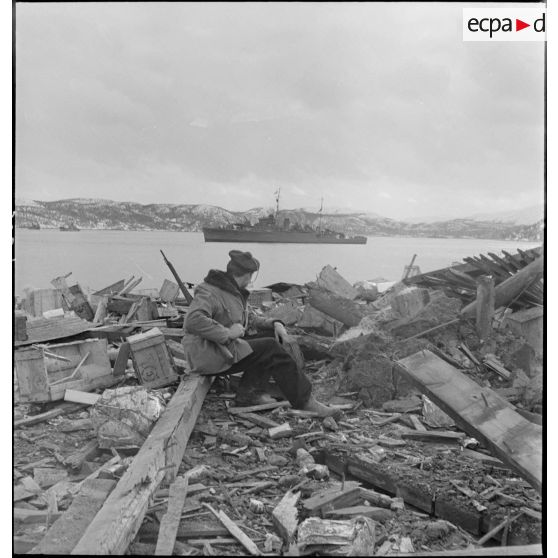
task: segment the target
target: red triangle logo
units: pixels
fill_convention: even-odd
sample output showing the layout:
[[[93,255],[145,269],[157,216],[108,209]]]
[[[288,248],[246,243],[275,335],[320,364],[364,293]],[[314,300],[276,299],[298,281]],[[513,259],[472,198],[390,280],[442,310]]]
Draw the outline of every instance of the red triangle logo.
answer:
[[[524,29],[531,26],[529,25],[531,24],[526,23],[523,21],[519,19],[516,19],[516,31],[519,31]]]

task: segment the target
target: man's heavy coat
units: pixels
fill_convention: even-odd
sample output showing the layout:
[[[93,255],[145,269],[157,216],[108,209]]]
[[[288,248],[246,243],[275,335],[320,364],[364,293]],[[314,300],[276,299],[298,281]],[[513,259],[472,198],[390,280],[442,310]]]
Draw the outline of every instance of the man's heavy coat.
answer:
[[[238,338],[231,341],[229,335],[229,328],[234,324],[241,324],[246,328],[253,327],[260,329],[273,329],[273,323],[278,320],[264,318],[257,316],[246,307],[249,293],[246,289],[240,289],[232,276],[220,270],[210,270],[203,283],[197,286],[194,292],[194,297],[184,322],[184,337],[182,341],[187,359],[194,370],[203,374],[215,374],[226,370],[235,363],[252,353],[251,347],[245,340]],[[232,359],[226,357],[218,345],[226,347],[234,355]]]

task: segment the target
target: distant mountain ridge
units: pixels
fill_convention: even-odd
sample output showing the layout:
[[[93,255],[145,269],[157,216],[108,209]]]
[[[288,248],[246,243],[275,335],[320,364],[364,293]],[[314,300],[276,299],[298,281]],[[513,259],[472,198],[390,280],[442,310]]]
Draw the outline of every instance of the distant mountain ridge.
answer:
[[[52,201],[24,200],[16,199],[16,227],[29,227],[36,223],[42,228],[58,228],[73,222],[81,229],[118,230],[144,230],[201,231],[202,227],[220,227],[242,222],[255,223],[259,218],[272,212],[271,208],[253,208],[246,211],[230,211],[218,206],[203,204],[141,204],[133,202],[117,202],[110,200],[77,198]],[[292,224],[319,226],[344,233],[386,236],[407,236],[469,238],[482,238],[537,241],[543,240],[544,224],[542,220],[528,224],[503,223],[499,221],[468,219],[455,219],[430,223],[412,223],[396,220],[365,212],[325,213],[321,216],[317,213],[299,208],[279,211],[279,220],[288,218]]]

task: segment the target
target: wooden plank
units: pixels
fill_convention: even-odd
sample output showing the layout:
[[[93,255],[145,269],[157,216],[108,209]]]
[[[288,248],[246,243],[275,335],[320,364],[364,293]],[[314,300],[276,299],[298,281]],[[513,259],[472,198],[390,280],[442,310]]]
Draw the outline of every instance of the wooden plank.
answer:
[[[27,322],[27,332],[28,338],[24,341],[15,341],[13,345],[17,347],[28,345],[70,337],[77,335],[94,328],[93,324],[82,319],[77,316],[67,316],[69,317],[51,319],[41,318]]]
[[[540,492],[542,488],[542,427],[530,422],[513,410],[510,405],[493,391],[487,388],[482,388],[472,380],[431,352],[426,350],[397,361],[399,368],[414,384],[445,412],[452,417],[460,428],[477,439],[503,461],[512,467]]]
[[[502,258],[496,254],[488,251],[488,255],[498,264],[510,274],[514,273],[518,270],[517,266],[512,265]]]
[[[360,492],[360,483],[351,481],[345,483],[345,488],[334,488],[323,491],[303,501],[303,505],[306,510],[312,514],[320,513],[323,508],[333,509],[337,508],[346,507],[359,503],[361,499]]]
[[[300,492],[294,492],[288,491],[283,497],[274,509],[272,513],[272,520],[277,530],[283,539],[286,545],[290,545],[294,540],[294,538],[298,524],[298,514],[296,506],[300,497]]]
[[[404,439],[424,442],[456,444],[460,443],[466,436],[463,432],[443,431],[409,431],[401,433],[401,437]]]
[[[425,432],[428,430],[426,428],[421,421],[416,415],[412,414],[407,415],[416,431]]]
[[[147,510],[150,499],[165,477],[169,482],[173,480],[180,464],[190,435],[193,429],[205,397],[214,378],[206,376],[190,376],[181,383],[163,414],[156,423],[146,441],[89,527],[73,551],[74,554],[124,554],[129,544],[138,532]]]
[[[66,389],[64,395],[64,400],[69,402],[80,403],[87,405],[92,405],[96,403],[101,397],[101,395],[95,394],[90,393],[72,389]]]
[[[279,401],[281,402],[269,403],[246,407],[231,407],[227,409],[228,413],[234,415],[245,413],[251,413],[259,411],[266,411],[271,410],[282,407],[290,407],[290,403],[287,401]]]
[[[358,295],[358,291],[330,265],[326,265],[321,271],[316,281],[317,285],[321,288],[325,289],[339,296],[353,301]]]
[[[489,274],[498,277],[498,282],[504,280],[510,276],[510,273],[504,268],[503,268],[498,264],[493,261],[493,260],[482,254],[478,257],[485,263],[488,268],[493,272]]]
[[[40,423],[61,415],[75,412],[83,408],[82,404],[63,403],[55,408],[43,413],[42,413],[18,420],[13,423],[14,428],[18,428],[25,427]]]
[[[122,376],[126,372],[126,368],[128,365],[128,360],[130,357],[130,343],[125,341],[120,346],[118,350],[118,354],[116,358],[112,372],[113,376]]]
[[[210,524],[206,521],[202,522],[189,521],[185,524],[179,525],[176,537],[178,539],[186,539],[206,537],[220,537],[227,536],[231,533],[220,524],[216,525]],[[143,540],[152,541],[157,540],[159,531],[159,526],[152,523],[144,523],[137,534]]]
[[[130,344],[127,342],[123,342],[119,348],[118,354],[113,369],[113,373],[114,377],[123,375],[125,372],[127,367],[127,363],[130,356]]]
[[[94,318],[93,317],[93,322],[97,323],[102,324],[107,314],[107,309],[109,297],[106,295],[102,296],[97,306]]]
[[[486,355],[483,360],[483,364],[492,370],[505,379],[508,380],[511,378],[512,373],[503,366],[492,357],[488,355]]]
[[[209,509],[223,524],[229,531],[234,538],[238,540],[251,555],[259,556],[261,554],[256,544],[221,510],[217,511],[212,508],[209,504],[204,503],[203,505]]]
[[[256,413],[249,412],[247,413],[238,413],[236,416],[241,419],[246,420],[253,423],[262,428],[267,428],[265,429],[273,428],[279,426],[279,424],[271,419],[270,419],[265,416],[256,414]]]
[[[112,294],[116,293],[123,289],[126,281],[122,279],[102,289],[92,293],[92,296],[100,296]]]
[[[90,479],[83,483],[80,490],[73,499],[71,505],[49,529],[40,543],[31,550],[30,554],[43,554],[47,555],[70,554],[116,484],[115,480],[101,479]]]
[[[95,390],[101,388],[107,388],[112,386],[119,382],[121,378],[114,377],[111,373],[107,375],[96,377],[90,379],[74,380],[55,385],[50,386],[49,391],[51,400],[54,401],[64,399],[66,391],[71,390],[86,392]]]
[[[182,476],[176,479],[171,486],[169,490],[169,498],[167,510],[161,521],[158,539],[155,551],[155,555],[172,555],[184,504],[188,489],[188,479]]]
[[[364,315],[361,306],[350,300],[319,288],[310,288],[308,301],[310,305],[350,327],[355,326],[359,324]]]

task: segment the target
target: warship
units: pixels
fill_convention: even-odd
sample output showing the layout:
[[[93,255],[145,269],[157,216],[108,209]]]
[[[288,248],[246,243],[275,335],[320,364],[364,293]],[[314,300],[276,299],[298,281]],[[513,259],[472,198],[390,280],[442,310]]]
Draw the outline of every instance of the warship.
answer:
[[[256,243],[299,243],[322,244],[366,244],[367,236],[348,236],[341,232],[337,232],[321,227],[321,218],[323,207],[323,200],[320,209],[320,225],[316,228],[306,225],[292,224],[287,217],[280,222],[278,216],[279,210],[280,188],[276,193],[276,212],[266,217],[260,218],[256,224],[244,223],[236,223],[226,226],[211,228],[206,226],[202,229],[205,242]]]

